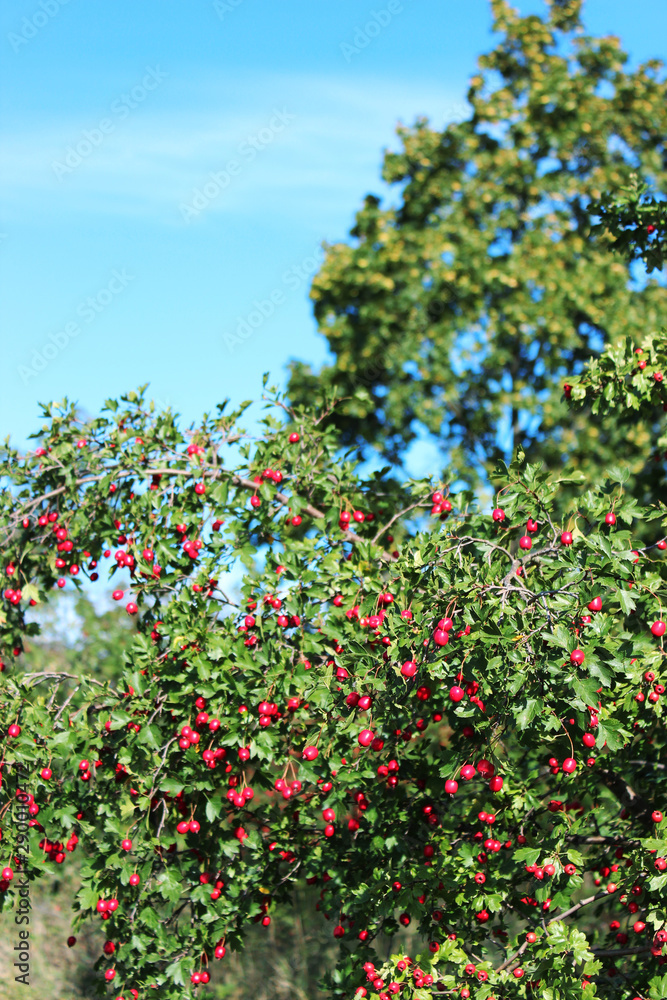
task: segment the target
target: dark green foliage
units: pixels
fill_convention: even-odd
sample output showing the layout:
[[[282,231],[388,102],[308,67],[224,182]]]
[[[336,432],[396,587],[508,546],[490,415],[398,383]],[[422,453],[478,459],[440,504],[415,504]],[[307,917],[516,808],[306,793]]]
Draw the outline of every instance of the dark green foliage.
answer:
[[[520,17],[504,0],[492,0],[495,27],[502,37],[494,50],[482,58],[469,90],[470,119],[439,129],[423,120],[399,130],[400,148],[384,156],[383,179],[396,186],[395,202],[383,207],[375,196],[366,197],[348,242],[332,245],[311,289],[316,318],[335,360],[317,373],[295,362],[289,390],[295,401],[314,400],[329,388],[341,399],[334,420],[345,439],[367,453],[371,443],[393,460],[420,434],[431,438],[443,451],[449,482],[485,483],[499,457],[508,460],[516,446],[557,470],[566,458],[593,478],[611,461],[623,461],[637,474],[645,461],[649,430],[641,421],[622,435],[586,410],[572,418],[559,391],[561,382],[576,374],[609,343],[626,336],[636,342],[662,325],[667,296],[665,288],[652,279],[640,290],[629,285],[629,264],[608,253],[609,238],[602,232],[591,238],[598,203],[606,191],[616,192],[636,174],[664,189],[667,165],[667,88],[663,68],[656,60],[631,71],[618,39],[587,37],[580,24],[580,2],[547,3],[547,17]]]

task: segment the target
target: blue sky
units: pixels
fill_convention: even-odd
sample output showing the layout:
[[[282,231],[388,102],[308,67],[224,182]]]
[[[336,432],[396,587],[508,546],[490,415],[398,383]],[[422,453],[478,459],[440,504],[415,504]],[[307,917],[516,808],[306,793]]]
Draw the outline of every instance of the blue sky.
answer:
[[[291,356],[321,364],[326,355],[312,318],[307,289],[323,241],[343,240],[366,192],[384,193],[379,177],[382,148],[392,145],[395,125],[425,114],[438,126],[465,113],[465,90],[477,56],[492,44],[488,0],[315,0],[277,4],[271,0],[6,0],[0,18],[4,139],[0,172],[0,336],[2,340],[0,435],[20,444],[39,426],[38,402],[70,396],[91,414],[108,397],[149,381],[152,397],[175,408],[189,421],[227,396],[236,401],[259,396],[263,371],[280,384]],[[665,0],[586,0],[586,21],[591,32],[619,34],[635,62],[663,54],[667,28]],[[543,11],[542,0],[515,0],[522,13]]]

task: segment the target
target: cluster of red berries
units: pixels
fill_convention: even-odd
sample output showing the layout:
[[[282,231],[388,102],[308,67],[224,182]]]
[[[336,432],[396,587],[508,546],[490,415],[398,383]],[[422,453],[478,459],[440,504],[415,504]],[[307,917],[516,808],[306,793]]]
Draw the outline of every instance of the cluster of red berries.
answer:
[[[432,503],[431,514],[434,516],[440,515],[440,520],[445,520],[453,509],[451,501],[439,491],[435,491],[432,495],[431,499]]]

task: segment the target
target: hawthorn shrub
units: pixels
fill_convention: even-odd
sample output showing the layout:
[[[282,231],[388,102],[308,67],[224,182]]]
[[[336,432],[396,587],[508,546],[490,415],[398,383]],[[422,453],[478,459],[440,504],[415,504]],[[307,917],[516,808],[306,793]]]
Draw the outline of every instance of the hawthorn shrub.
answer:
[[[326,990],[335,998],[519,998],[666,997],[667,853],[663,816],[667,800],[664,700],[665,502],[659,496],[642,503],[625,491],[626,471],[613,468],[604,482],[588,485],[578,473],[550,475],[521,456],[495,471],[495,509],[480,509],[473,496],[422,480],[397,486],[386,469],[371,475],[341,454],[330,421],[270,394],[261,434],[250,437],[223,408],[184,433],[170,412],[156,412],[140,391],[107,403],[100,417],[81,422],[71,404],[49,405],[34,451],[3,455],[0,529],[2,533],[0,897],[6,933],[15,933],[22,878],[52,877],[73,856],[83,858],[72,936],[83,923],[99,928],[99,994],[127,999],[202,997],[224,979],[226,952],[239,950],[253,921],[267,927],[300,886],[317,885],[321,916],[340,945],[340,962],[325,973]],[[37,629],[29,609],[86,578],[97,587],[113,577],[113,597],[134,622],[120,668],[111,676],[92,662],[77,672],[24,669],[22,651]],[[592,397],[615,420],[620,399],[605,386],[635,383],[623,367],[636,355],[608,354],[610,367],[592,370],[565,390],[574,400]],[[647,344],[641,406],[661,412],[667,396],[649,351],[665,350],[665,339]],[[403,926],[417,933],[424,946],[415,954],[377,950]],[[560,492],[575,485],[577,505],[556,520]],[[22,802],[29,808],[28,840],[15,819]]]

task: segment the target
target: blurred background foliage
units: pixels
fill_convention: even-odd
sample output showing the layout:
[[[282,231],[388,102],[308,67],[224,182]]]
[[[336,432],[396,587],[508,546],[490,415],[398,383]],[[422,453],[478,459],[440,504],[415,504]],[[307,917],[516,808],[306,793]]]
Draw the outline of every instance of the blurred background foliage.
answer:
[[[521,445],[529,461],[542,460],[552,469],[570,463],[594,479],[610,461],[623,461],[635,475],[663,481],[663,470],[645,466],[656,428],[640,420],[625,432],[601,424],[589,410],[569,415],[561,386],[609,343],[627,335],[637,341],[664,320],[667,293],[662,280],[637,263],[611,253],[609,231],[595,228],[602,196],[617,193],[634,175],[661,191],[667,179],[667,87],[663,66],[655,59],[631,71],[619,39],[588,37],[582,21],[582,0],[548,0],[546,17],[520,15],[504,0],[491,0],[495,29],[501,36],[498,46],[481,58],[468,90],[470,117],[437,131],[424,119],[398,131],[400,149],[384,154],[383,179],[396,187],[393,202],[383,206],[375,195],[366,196],[348,241],[331,245],[311,288],[315,316],[334,360],[317,372],[298,362],[292,363],[290,393],[295,400],[315,399],[328,389],[344,397],[333,418],[343,438],[369,457],[375,452],[397,463],[417,440],[431,446],[434,474],[444,468],[444,481],[484,487],[498,459],[506,460]]]

